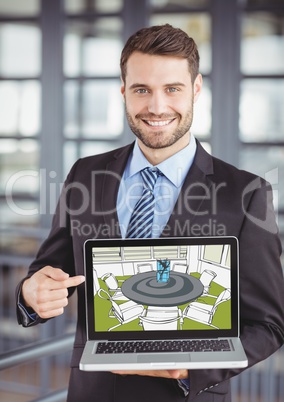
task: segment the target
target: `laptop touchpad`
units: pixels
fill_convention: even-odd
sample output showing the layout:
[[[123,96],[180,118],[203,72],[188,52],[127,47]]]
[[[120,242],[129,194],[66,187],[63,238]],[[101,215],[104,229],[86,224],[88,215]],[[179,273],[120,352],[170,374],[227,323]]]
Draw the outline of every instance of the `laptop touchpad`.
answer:
[[[155,355],[151,354],[138,354],[137,357],[137,361],[143,363],[149,362],[152,363],[161,363],[174,362],[172,363],[179,362],[187,362],[191,361],[190,354],[184,354],[166,353],[162,353],[164,354],[159,354]]]

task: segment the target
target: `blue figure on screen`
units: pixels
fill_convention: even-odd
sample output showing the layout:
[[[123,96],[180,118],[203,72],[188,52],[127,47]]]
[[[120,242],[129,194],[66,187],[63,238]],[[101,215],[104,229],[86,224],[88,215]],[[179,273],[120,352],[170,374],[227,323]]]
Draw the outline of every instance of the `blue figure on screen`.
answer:
[[[160,282],[165,283],[169,281],[170,273],[170,261],[167,259],[163,260],[157,260],[157,282]]]

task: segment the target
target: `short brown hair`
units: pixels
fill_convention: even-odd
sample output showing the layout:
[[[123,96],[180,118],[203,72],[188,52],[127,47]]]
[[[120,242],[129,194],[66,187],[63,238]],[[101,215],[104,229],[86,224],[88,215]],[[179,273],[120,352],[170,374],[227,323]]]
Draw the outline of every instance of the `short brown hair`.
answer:
[[[187,59],[191,76],[192,82],[193,83],[199,71],[199,55],[196,42],[181,29],[172,27],[169,23],[164,25],[159,25],[141,29],[132,35],[127,41],[122,51],[120,60],[121,76],[123,81],[125,82],[126,74],[126,65],[128,60],[132,53],[136,51],[151,55],[167,55],[179,57]]]

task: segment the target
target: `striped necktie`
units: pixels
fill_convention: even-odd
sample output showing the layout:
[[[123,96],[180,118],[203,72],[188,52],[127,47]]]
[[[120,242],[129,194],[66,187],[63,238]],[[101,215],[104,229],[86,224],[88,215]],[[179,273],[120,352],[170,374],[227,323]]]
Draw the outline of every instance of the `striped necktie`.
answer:
[[[146,168],[140,171],[143,181],[143,192],[141,197],[135,206],[131,216],[129,224],[127,230],[126,237],[131,238],[150,238],[151,236],[154,213],[155,199],[153,193],[154,187],[156,183],[158,176],[163,174],[158,169]]]

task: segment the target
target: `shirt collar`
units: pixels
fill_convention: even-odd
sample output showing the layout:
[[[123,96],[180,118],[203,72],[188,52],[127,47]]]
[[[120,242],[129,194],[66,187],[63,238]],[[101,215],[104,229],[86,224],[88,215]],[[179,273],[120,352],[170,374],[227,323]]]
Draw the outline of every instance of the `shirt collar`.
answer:
[[[188,145],[180,151],[170,157],[156,166],[163,174],[166,178],[172,182],[176,187],[180,187],[184,181],[185,177],[191,166],[195,155],[196,149],[196,142],[195,137],[191,134],[191,139]],[[143,169],[147,167],[154,167],[150,163],[145,157],[139,147],[137,140],[136,140],[131,158],[127,168],[125,172],[125,179],[135,175]]]

